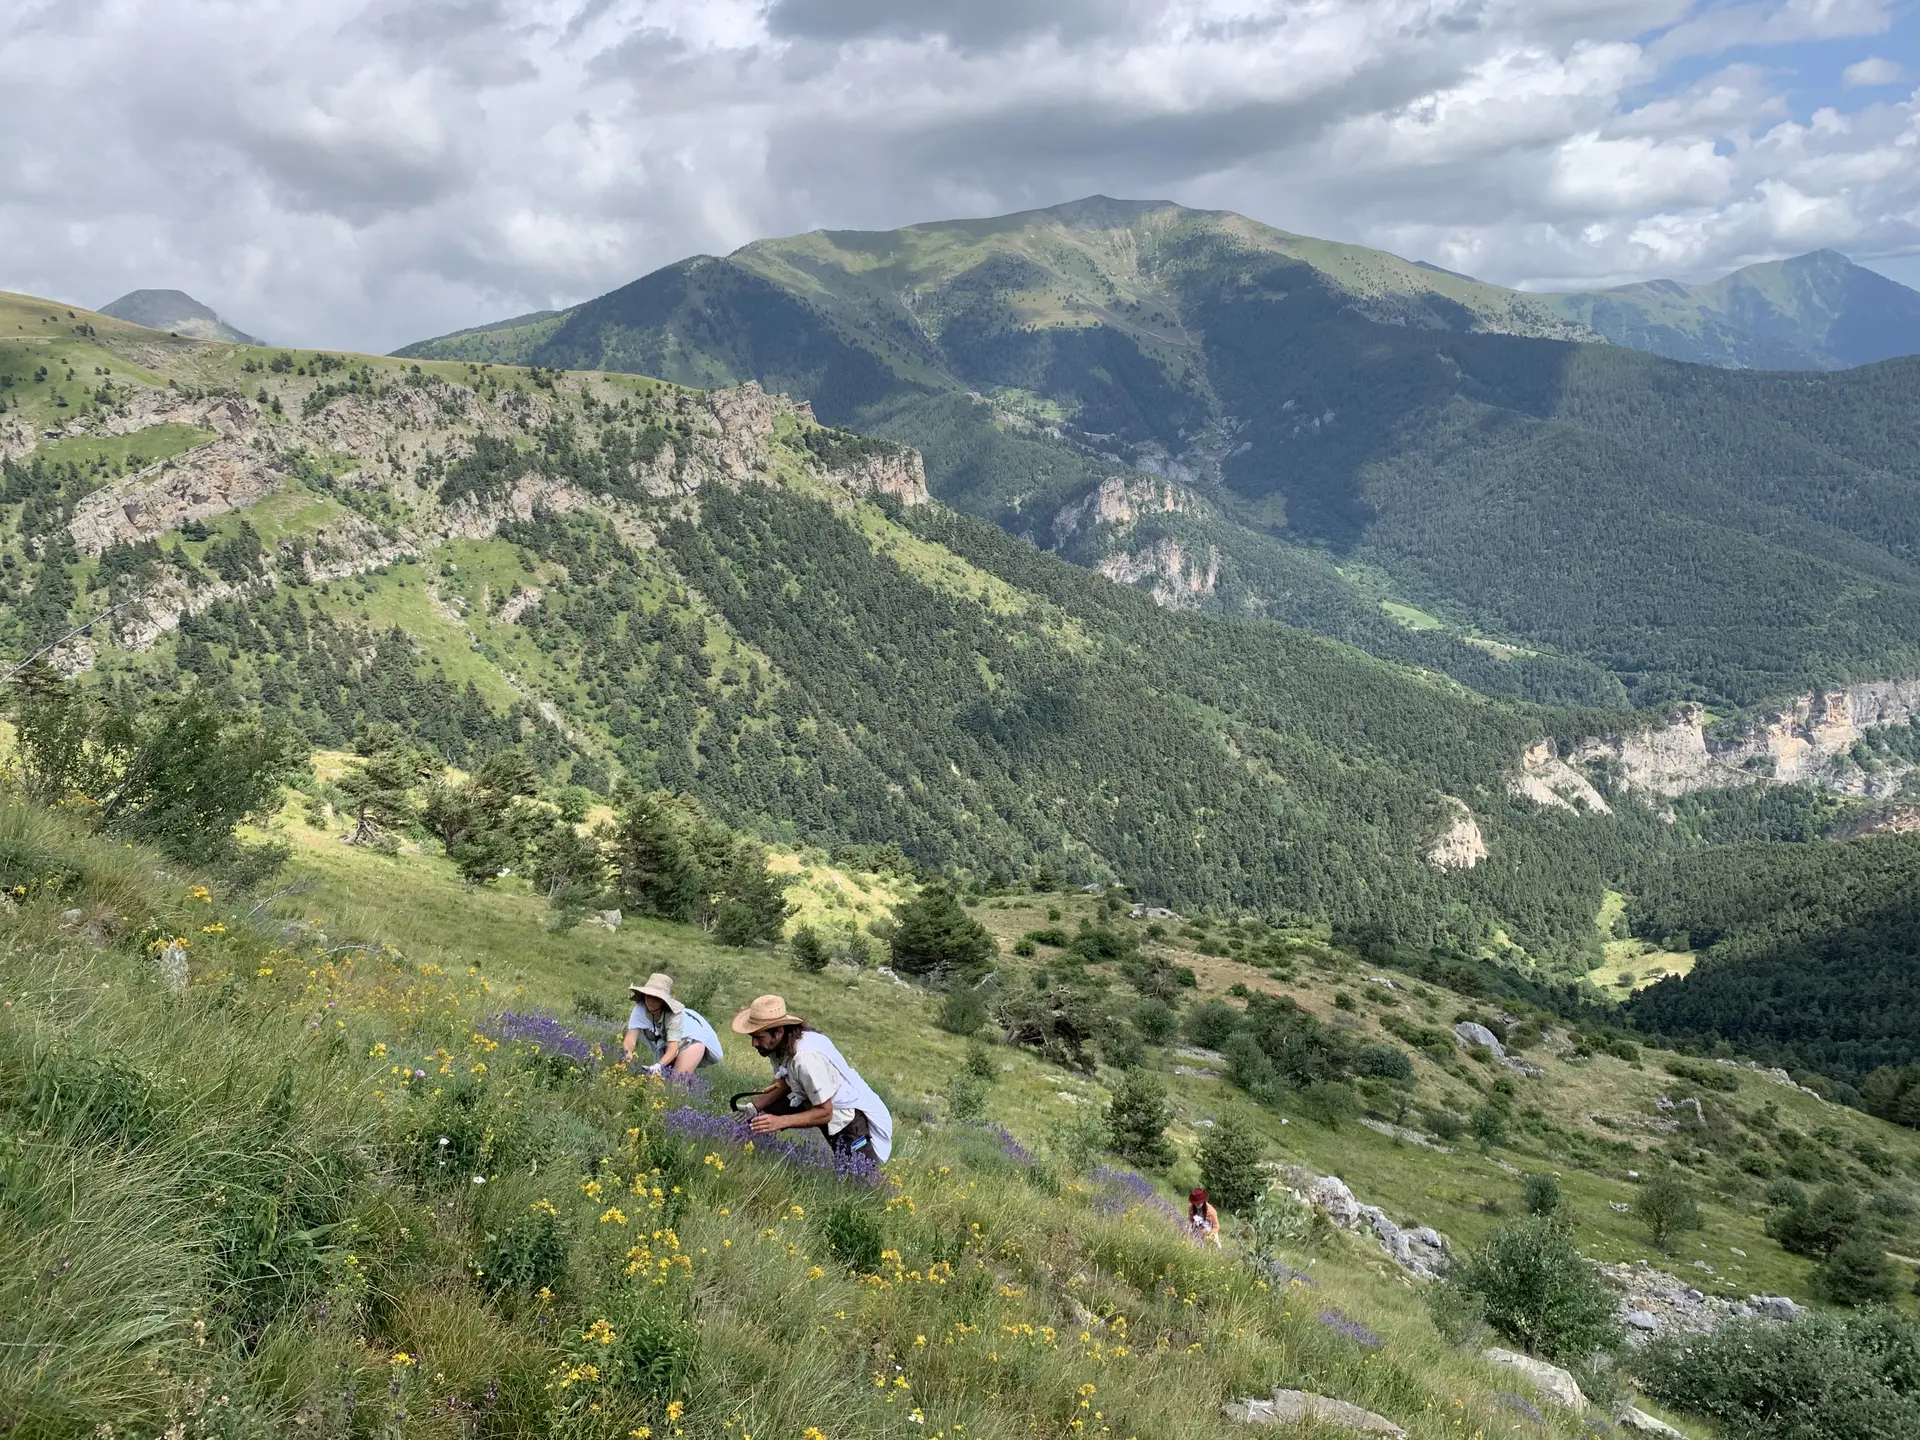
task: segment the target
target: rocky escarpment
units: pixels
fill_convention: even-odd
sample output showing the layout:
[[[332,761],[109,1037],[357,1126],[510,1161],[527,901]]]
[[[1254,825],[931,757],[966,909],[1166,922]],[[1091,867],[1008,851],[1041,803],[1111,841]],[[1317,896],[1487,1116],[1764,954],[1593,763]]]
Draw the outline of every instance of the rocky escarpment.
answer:
[[[1471,869],[1490,854],[1482,832],[1465,802],[1453,796],[1442,796],[1451,816],[1448,825],[1428,846],[1425,853],[1428,863],[1440,869]]]
[[[1215,593],[1220,579],[1221,558],[1217,547],[1207,543],[1202,550],[1156,522],[1202,514],[1206,506],[1197,494],[1185,485],[1164,478],[1140,475],[1109,477],[1056,515],[1051,531],[1054,548],[1095,569],[1116,583],[1147,588],[1157,603],[1172,610],[1197,606]]]
[[[109,617],[113,642],[133,651],[147,649],[190,616],[245,588],[339,579],[421,555],[452,539],[480,540],[541,514],[595,511],[638,549],[655,543],[649,508],[696,514],[700,489],[709,485],[806,484],[850,500],[881,496],[909,505],[930,503],[921,456],[904,447],[829,435],[823,445],[809,409],[753,384],[707,393],[659,388],[633,410],[634,389],[594,375],[543,377],[532,390],[479,376],[470,385],[414,370],[368,368],[349,372],[350,383],[309,387],[297,408],[228,391],[197,395],[171,388],[136,391],[114,410],[68,424],[60,436],[133,434],[162,422],[210,431],[210,442],[111,481],[79,499],[66,527],[78,551],[92,555],[252,507],[283,491],[303,492],[310,519],[265,551],[243,576],[218,577],[185,561],[148,576],[139,594],[122,598]],[[480,483],[444,484],[490,442],[497,465]],[[91,665],[94,645],[83,636],[55,657],[70,672]],[[597,466],[578,462],[604,444],[611,460]]]
[[[1862,799],[1891,799],[1905,793],[1917,767],[1897,754],[1859,754],[1876,730],[1920,724],[1920,679],[1861,683],[1803,694],[1722,725],[1709,725],[1705,709],[1692,703],[1678,707],[1664,721],[1636,730],[1585,738],[1562,751],[1552,739],[1528,748],[1510,782],[1511,790],[1540,804],[1603,812],[1609,807],[1590,777],[1603,777],[1617,790],[1670,799],[1701,790],[1764,784],[1806,784]]]

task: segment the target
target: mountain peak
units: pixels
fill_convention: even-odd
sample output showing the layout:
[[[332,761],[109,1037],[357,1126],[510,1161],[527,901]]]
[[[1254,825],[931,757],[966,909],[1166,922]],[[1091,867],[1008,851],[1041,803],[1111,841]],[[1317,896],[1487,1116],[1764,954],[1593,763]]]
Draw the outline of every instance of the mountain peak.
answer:
[[[185,292],[175,289],[140,289],[131,292],[100,308],[99,313],[134,324],[194,338],[245,344],[261,343],[228,324],[212,309]]]

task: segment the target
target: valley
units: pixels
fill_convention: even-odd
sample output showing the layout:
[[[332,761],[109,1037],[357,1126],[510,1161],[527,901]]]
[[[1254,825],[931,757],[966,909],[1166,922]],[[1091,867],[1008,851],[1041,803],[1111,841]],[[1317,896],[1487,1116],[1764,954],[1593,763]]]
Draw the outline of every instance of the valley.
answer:
[[[1095,457],[1085,399],[921,393],[868,433],[698,357],[662,357],[669,377],[486,358],[375,357],[168,335],[23,296],[0,303],[0,634],[13,680],[0,846],[10,1003],[0,1024],[10,1132],[106,1176],[57,1220],[58,1169],[19,1161],[11,1245],[35,1263],[0,1275],[40,1360],[0,1354],[0,1403],[58,1436],[175,1417],[215,1434],[210,1396],[233,1396],[236,1430],[352,1435],[379,1404],[401,1434],[971,1435],[1239,1433],[1229,1408],[1279,1388],[1352,1401],[1414,1435],[1590,1433],[1639,1405],[1700,1438],[1714,1433],[1659,1340],[1770,1316],[1846,1325],[1869,1294],[1905,1312],[1919,1146],[1910,953],[1916,696],[1898,644],[1905,562],[1838,490],[1793,585],[1854,584],[1850,626],[1817,615],[1713,653],[1714,684],[1485,622],[1491,611],[1411,588],[1383,539],[1318,549],[1285,532],[1321,501],[1284,487],[1247,509],[1229,450]],[[665,1094],[602,1063],[630,979],[670,970],[718,1016],[777,989],[854,1053],[901,1120],[899,1152],[871,1200],[797,1154],[746,1147],[707,1094]],[[1478,486],[1516,420],[1467,416],[1512,378],[1500,345],[1565,346],[1549,316],[1461,284],[1406,299],[1413,277],[1343,253],[1272,248],[1360,297],[1312,323],[1354,388],[1444,358],[1453,377],[1398,413],[1432,465],[1452,446]],[[1449,1317],[1437,1257],[1480,1263],[1532,1227],[1571,1249],[1610,1340],[1590,1353]],[[1224,1253],[1181,1241],[1164,1197],[1219,1175],[1231,1133],[1268,1202],[1229,1201]],[[972,972],[896,973],[901,917],[948,894],[954,933],[978,927]],[[1570,1365],[1598,1407],[1583,1422],[1485,1356],[1495,1338]],[[213,812],[207,752],[142,771],[178,723],[207,726],[254,788]],[[1144,356],[1182,353],[1157,291],[1109,296]],[[1752,593],[1685,624],[1648,612],[1652,640],[1696,650]],[[1027,476],[1028,492],[954,489],[967,453]],[[678,843],[709,878],[700,904],[665,901]],[[1563,370],[1666,365],[1582,342]],[[1437,295],[1517,334],[1444,329]],[[1081,328],[1088,314],[1056,296],[1022,323]],[[802,1378],[766,1379],[798,1338],[817,1356]],[[96,1238],[71,1292],[56,1269],[83,1232]],[[691,1376],[761,1375],[725,1404]],[[149,1328],[107,1346],[104,1316],[137,1314]],[[210,1172],[237,1207],[187,1205]],[[182,1217],[148,1234],[126,1217],[159,1205]],[[1464,542],[1424,530],[1424,565]],[[1636,580],[1607,604],[1664,605]],[[1685,1199],[1673,1233],[1649,1194]],[[165,1270],[140,1305],[123,1280]],[[722,1088],[756,1079],[731,1052]]]

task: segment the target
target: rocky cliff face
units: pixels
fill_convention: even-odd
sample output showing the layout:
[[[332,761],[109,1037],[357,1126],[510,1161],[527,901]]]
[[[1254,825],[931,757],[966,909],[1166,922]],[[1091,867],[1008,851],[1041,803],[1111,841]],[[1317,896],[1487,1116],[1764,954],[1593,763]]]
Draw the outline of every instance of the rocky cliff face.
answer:
[[[1865,768],[1854,759],[1855,748],[1877,728],[1910,725],[1920,719],[1920,679],[1863,683],[1804,694],[1727,727],[1709,727],[1704,710],[1695,704],[1678,707],[1665,722],[1642,730],[1581,740],[1563,759],[1549,740],[1528,750],[1512,783],[1515,791],[1543,804],[1581,804],[1604,811],[1605,804],[1579,769],[1605,771],[1620,788],[1668,799],[1709,788],[1801,783],[1860,798],[1892,798],[1902,794],[1916,767],[1895,757],[1884,757]]]
[[[1214,593],[1219,583],[1221,559],[1217,547],[1206,543],[1203,551],[1155,522],[1202,514],[1206,505],[1194,491],[1177,481],[1151,476],[1112,476],[1057,514],[1052,527],[1053,547],[1094,568],[1111,580],[1130,586],[1145,586],[1161,606],[1178,609],[1197,605]]]
[[[1451,811],[1451,822],[1429,846],[1425,854],[1428,863],[1440,869],[1472,869],[1490,854],[1479,825],[1465,802],[1453,796],[1442,796]]]

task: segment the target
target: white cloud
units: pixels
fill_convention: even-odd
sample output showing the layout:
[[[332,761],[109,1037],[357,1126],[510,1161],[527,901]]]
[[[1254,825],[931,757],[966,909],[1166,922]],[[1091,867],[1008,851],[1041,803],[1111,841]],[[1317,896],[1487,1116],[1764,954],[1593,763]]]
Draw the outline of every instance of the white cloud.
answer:
[[[1897,84],[1904,78],[1903,68],[1895,62],[1882,57],[1875,56],[1864,59],[1848,66],[1842,71],[1842,84],[1847,89],[1879,87]]]
[[[1794,119],[1781,89],[1797,43],[1884,31],[1890,0],[630,0],[385,0],[318,6],[287,0],[46,0],[0,17],[0,285],[96,305],[136,286],[180,286],[272,338],[384,349],[428,333],[593,295],[685,255],[815,226],[873,227],[1046,204],[1096,191],[1232,208],[1292,229],[1378,244],[1513,284],[1575,284],[1704,271],[1828,243],[1882,256],[1920,248],[1920,115],[1912,99]],[[1737,45],[1740,63],[1699,67]]]

